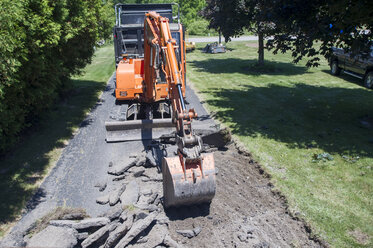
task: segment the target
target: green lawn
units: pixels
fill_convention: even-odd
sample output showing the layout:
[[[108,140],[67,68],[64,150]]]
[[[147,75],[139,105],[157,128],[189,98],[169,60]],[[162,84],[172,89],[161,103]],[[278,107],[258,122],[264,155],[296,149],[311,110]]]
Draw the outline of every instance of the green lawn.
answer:
[[[0,158],[0,238],[4,235],[19,217],[22,209],[40,184],[49,171],[55,164],[67,143],[86,115],[94,105],[105,86],[107,81],[115,70],[113,45],[110,44],[98,49],[91,64],[87,66],[83,75],[72,79],[72,89],[67,93],[65,98],[58,103],[51,111],[42,116],[40,124],[30,129],[13,151],[8,154],[5,158]]]
[[[248,149],[256,160],[260,162],[273,177],[274,185],[287,197],[292,212],[310,223],[314,233],[335,247],[373,247],[373,128],[362,125],[360,120],[367,120],[373,127],[373,90],[364,89],[360,80],[345,76],[337,77],[330,75],[326,60],[321,60],[321,66],[307,70],[303,63],[293,65],[289,54],[274,55],[266,51],[265,56],[266,62],[264,67],[256,66],[257,50],[253,42],[235,42],[228,44],[229,51],[224,54],[204,54],[199,50],[206,44],[197,44],[197,50],[187,55],[188,67],[187,77],[199,91],[199,94],[206,103],[209,110],[214,112],[217,119],[230,128],[232,132]],[[323,153],[318,160],[313,157]]]

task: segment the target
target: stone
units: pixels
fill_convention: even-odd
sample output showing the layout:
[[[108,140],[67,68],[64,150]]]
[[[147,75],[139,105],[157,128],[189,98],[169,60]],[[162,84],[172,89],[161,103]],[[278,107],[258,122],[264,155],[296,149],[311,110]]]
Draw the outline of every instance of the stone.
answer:
[[[111,224],[103,226],[95,232],[88,236],[81,244],[82,248],[93,247],[97,247],[97,243],[99,243],[106,239],[108,237],[110,229],[111,229],[112,225],[116,225],[111,223]]]
[[[191,229],[187,230],[176,230],[177,233],[185,237],[189,238],[193,238],[195,235],[193,230]]]
[[[147,189],[143,190],[142,194],[145,196],[151,196],[153,194],[153,190],[151,189]]]
[[[134,220],[135,222],[142,219],[145,219],[149,214],[140,209],[135,209],[137,210],[133,211]]]
[[[119,218],[122,222],[126,221],[128,217],[128,211],[126,208],[121,214]]]
[[[161,198],[159,197],[157,197],[153,204],[154,205],[159,206],[157,205],[161,204]]]
[[[79,241],[81,241],[85,239],[89,236],[89,233],[87,232],[81,232],[83,233],[78,233],[77,236],[76,236]]]
[[[109,222],[110,224],[110,219],[105,217],[100,217],[96,218],[93,218],[85,219],[79,222],[74,224],[73,227],[74,228],[78,230],[85,229],[93,227],[100,227],[108,224]]]
[[[94,186],[95,187],[99,188],[100,193],[101,192],[105,190],[107,186],[107,180],[106,178],[102,180],[97,182]]]
[[[168,247],[177,248],[181,248],[184,246],[182,246],[176,242],[176,241],[172,239],[170,235],[169,234],[165,236],[163,241],[164,242],[162,243]]]
[[[71,228],[53,226],[49,226],[43,230],[32,237],[27,243],[27,247],[50,247],[69,248],[73,248],[78,242],[76,237],[78,233],[75,229]]]
[[[153,212],[145,218],[134,223],[132,227],[127,233],[119,242],[115,247],[116,248],[120,248],[125,247],[139,234],[144,230],[151,225],[151,224],[155,219],[157,215],[157,212]]]
[[[140,154],[139,154],[137,158],[138,158],[138,160],[136,164],[138,166],[144,166],[144,168],[147,164],[146,154],[143,152]]]
[[[112,221],[110,224],[109,232],[111,232],[115,230],[118,226],[122,224],[123,223],[119,223],[121,222],[117,219],[117,220]]]
[[[49,225],[57,227],[63,227],[74,228],[74,226],[77,222],[78,221],[70,220],[51,220],[49,223]]]
[[[96,199],[96,203],[103,205],[107,204],[109,201],[110,196],[109,194],[107,195],[101,196],[97,198]]]
[[[150,149],[148,152],[147,150],[146,157],[146,164],[149,166],[156,167],[157,165],[157,163],[155,157],[154,158],[153,153]]]
[[[136,242],[136,244],[143,244],[148,242],[149,238],[147,236],[143,236],[139,238]]]
[[[165,236],[169,234],[168,228],[166,226],[162,225],[154,225],[149,232],[146,237],[147,238],[146,247],[155,247],[162,244],[165,237]],[[138,243],[140,240],[137,241],[137,242]]]
[[[249,240],[254,238],[253,232],[255,232],[248,226],[240,226],[240,230],[237,234],[238,239],[242,242],[243,242],[247,243]]]
[[[202,231],[201,227],[195,227],[194,229],[182,230],[177,230],[175,231],[185,237],[192,238],[196,236]]]
[[[142,167],[132,167],[130,171],[134,177],[138,177],[142,176],[142,175],[145,171],[146,170]]]
[[[169,221],[169,219],[165,214],[164,212],[160,212],[162,213],[158,214],[156,221],[157,221],[157,224],[164,225],[168,225]]]
[[[202,228],[200,227],[195,227],[193,230],[193,231],[196,237],[202,230]]]
[[[111,193],[109,199],[109,205],[112,206],[119,202],[120,197],[122,194],[126,189],[126,185],[124,184],[122,184],[122,185]]]
[[[157,211],[160,209],[155,205],[151,204],[147,204],[143,203],[141,204],[135,204],[134,206],[142,210],[146,210],[150,212]]]
[[[139,162],[139,157],[133,158],[131,157],[126,160],[128,161],[123,161],[121,164],[110,167],[108,171],[109,174],[118,176],[121,175],[129,169],[134,166]]]
[[[132,180],[127,186],[125,191],[121,194],[120,198],[121,204],[123,209],[128,206],[137,203],[137,202],[139,198],[140,190],[139,186],[135,180]]]
[[[124,179],[128,176],[126,175],[123,175],[116,177],[111,180],[113,181],[119,181]]]
[[[157,198],[158,197],[158,193],[154,193],[148,200],[147,203],[149,204],[153,204]]]
[[[105,248],[110,248],[118,242],[121,238],[125,236],[127,232],[131,229],[133,222],[133,216],[129,216],[124,222],[124,223],[120,225],[112,232],[110,232],[109,236],[106,241],[104,245]]]
[[[117,205],[116,206],[111,208],[105,213],[103,217],[107,217],[108,218],[112,221],[115,219],[119,218],[123,211],[124,210],[120,207],[122,206]]]

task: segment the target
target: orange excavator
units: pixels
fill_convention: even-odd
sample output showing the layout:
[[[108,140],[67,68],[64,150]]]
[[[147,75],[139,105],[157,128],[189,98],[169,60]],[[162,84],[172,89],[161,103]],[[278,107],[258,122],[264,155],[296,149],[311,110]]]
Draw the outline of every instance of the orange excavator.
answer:
[[[115,96],[118,103],[123,102],[124,107],[121,111],[124,116],[121,120],[106,122],[107,142],[114,142],[139,139],[157,139],[162,132],[155,131],[167,127],[176,127],[175,137],[177,148],[177,157],[163,157],[162,164],[164,203],[165,207],[211,202],[215,194],[215,169],[213,153],[202,153],[203,146],[201,137],[195,135],[192,126],[192,120],[197,117],[197,113],[192,109],[187,110],[185,102],[186,84],[185,47],[183,26],[179,23],[173,23],[172,4],[145,4],[141,5],[131,4],[118,4],[116,8],[116,25],[114,29],[114,40],[117,66]],[[143,25],[139,22],[143,19]],[[146,134],[150,130],[151,135]]]

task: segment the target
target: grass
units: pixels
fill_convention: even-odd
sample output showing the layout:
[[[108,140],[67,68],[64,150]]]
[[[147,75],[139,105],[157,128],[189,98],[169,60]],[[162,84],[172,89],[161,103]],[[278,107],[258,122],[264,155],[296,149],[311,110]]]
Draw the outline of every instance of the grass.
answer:
[[[326,60],[321,60],[321,66],[307,70],[303,62],[297,65],[291,64],[291,56],[287,54],[274,55],[266,51],[265,57],[266,61],[264,66],[257,66],[257,50],[255,43],[247,42],[234,42],[228,44],[229,51],[224,54],[204,54],[199,50],[206,44],[197,44],[197,51],[187,54],[189,80],[194,84],[209,110],[215,113],[217,119],[230,128],[232,132],[248,149],[273,177],[274,185],[287,197],[292,212],[304,219],[312,226],[313,233],[325,240],[333,247],[368,247],[373,245],[373,120],[373,90],[364,89],[361,81],[347,76],[337,77],[330,75]],[[371,127],[363,127],[360,120],[370,120]],[[320,159],[315,159],[318,154]]]
[[[56,163],[62,151],[87,114],[94,105],[114,70],[114,55],[112,43],[97,50],[91,64],[87,66],[82,76],[72,78],[72,89],[66,97],[56,104],[53,109],[42,117],[39,124],[28,131],[16,148],[5,157],[0,158],[0,236],[1,238],[20,217],[21,211],[26,207],[26,203],[34,193],[50,170]]]
[[[81,208],[59,207],[57,207],[36,221],[27,231],[27,232],[26,236],[30,237],[40,232],[46,228],[52,220],[75,220],[75,221],[90,217],[86,212],[86,210]]]

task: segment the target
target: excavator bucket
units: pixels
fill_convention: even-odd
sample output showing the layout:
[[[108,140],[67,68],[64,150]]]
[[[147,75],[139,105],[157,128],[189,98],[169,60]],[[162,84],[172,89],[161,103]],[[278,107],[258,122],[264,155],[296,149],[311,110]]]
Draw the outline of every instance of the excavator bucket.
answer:
[[[106,134],[106,141],[109,142],[134,141],[135,140],[146,140],[159,139],[163,135],[169,133],[173,131],[172,127],[175,128],[175,124],[173,124],[171,118],[164,118],[166,119],[140,120],[116,121],[105,122]]]
[[[184,164],[183,159],[179,157],[173,157],[163,158],[162,165],[163,180],[164,202],[166,208],[183,205],[190,205],[211,202],[215,194],[216,187],[214,158],[212,153],[207,153],[205,154],[201,154],[201,160],[196,162],[188,163]]]

